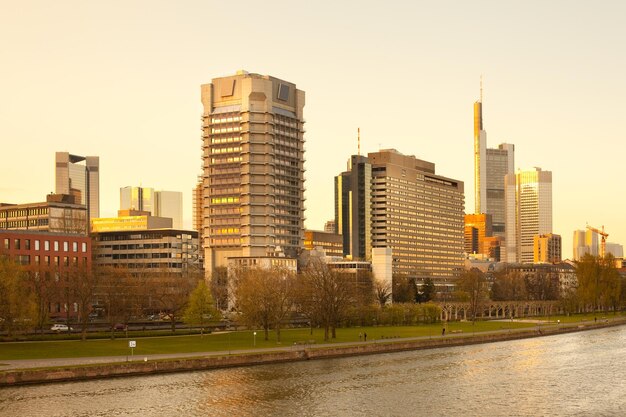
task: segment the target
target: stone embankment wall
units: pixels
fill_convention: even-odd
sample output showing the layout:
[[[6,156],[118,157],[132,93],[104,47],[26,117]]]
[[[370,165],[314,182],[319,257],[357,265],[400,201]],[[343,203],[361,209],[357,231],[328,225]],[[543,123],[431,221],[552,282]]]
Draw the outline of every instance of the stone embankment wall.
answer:
[[[78,366],[49,369],[33,369],[5,371],[0,373],[0,387],[7,386],[128,376],[216,369],[221,368],[332,358],[435,348],[467,345],[560,334],[626,324],[626,320],[612,320],[612,321],[581,325],[564,325],[529,329],[458,335],[426,339],[387,341],[376,341],[345,346],[317,348],[312,347],[267,353],[220,356],[214,356],[141,362],[130,362],[101,365]]]

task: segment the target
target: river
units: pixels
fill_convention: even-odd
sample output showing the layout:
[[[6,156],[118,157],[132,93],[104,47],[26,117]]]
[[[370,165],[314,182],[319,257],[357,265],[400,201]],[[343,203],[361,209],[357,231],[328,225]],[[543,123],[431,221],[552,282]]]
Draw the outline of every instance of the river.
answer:
[[[136,377],[0,389],[0,416],[159,416],[509,416],[626,416],[626,326],[611,328],[554,336],[478,345],[346,358],[176,374]]]

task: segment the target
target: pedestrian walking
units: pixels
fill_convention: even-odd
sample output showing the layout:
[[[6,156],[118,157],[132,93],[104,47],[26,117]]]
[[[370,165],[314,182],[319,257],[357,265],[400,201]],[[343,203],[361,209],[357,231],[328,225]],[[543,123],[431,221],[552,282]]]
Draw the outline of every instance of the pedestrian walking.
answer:
[[[365,333],[363,334],[364,340],[365,341],[367,341],[367,333]]]

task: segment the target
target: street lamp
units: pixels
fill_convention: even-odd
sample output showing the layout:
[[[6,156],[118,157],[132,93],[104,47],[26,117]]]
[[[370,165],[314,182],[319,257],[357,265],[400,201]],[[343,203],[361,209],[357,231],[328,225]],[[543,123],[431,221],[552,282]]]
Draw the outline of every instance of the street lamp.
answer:
[[[256,347],[256,337],[257,333],[255,330],[253,333],[253,347]]]

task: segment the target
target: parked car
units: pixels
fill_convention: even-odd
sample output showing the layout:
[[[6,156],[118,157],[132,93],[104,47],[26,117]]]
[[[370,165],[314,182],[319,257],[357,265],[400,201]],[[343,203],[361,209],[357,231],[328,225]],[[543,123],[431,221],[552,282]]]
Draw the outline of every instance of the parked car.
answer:
[[[65,324],[54,324],[51,328],[50,330],[58,333],[59,332],[67,332],[68,330],[71,331],[74,329]]]
[[[121,323],[118,323],[113,326],[114,331],[115,330],[127,330],[127,326],[126,325]]]

